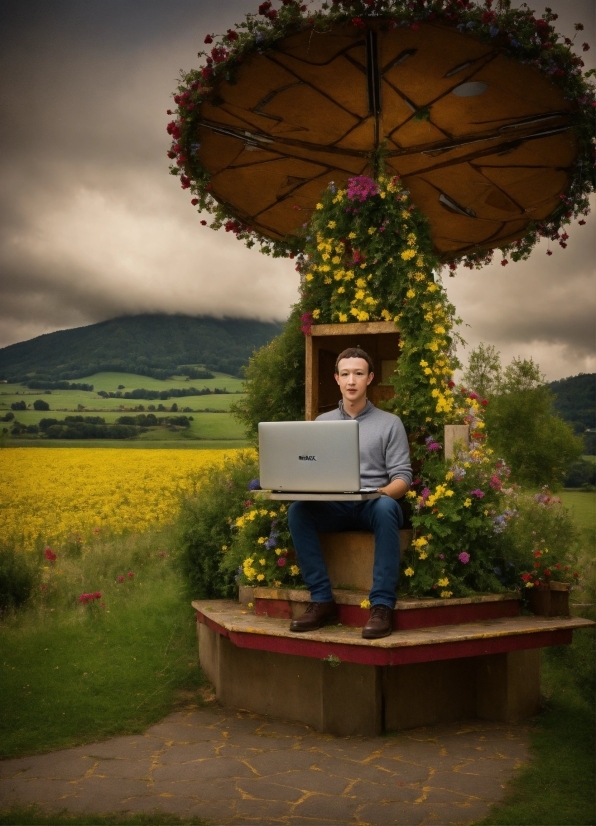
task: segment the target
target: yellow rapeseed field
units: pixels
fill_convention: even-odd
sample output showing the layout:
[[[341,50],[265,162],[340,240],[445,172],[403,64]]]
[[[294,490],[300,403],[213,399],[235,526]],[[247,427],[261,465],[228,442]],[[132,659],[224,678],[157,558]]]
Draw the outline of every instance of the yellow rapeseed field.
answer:
[[[175,517],[181,493],[193,490],[198,474],[206,464],[225,462],[225,456],[236,451],[211,450],[70,448],[66,449],[46,448],[6,448],[0,451],[0,538],[14,540],[24,549],[31,550],[38,540],[48,543],[84,537],[95,529],[109,528],[118,533],[129,530],[136,532],[165,525]]]

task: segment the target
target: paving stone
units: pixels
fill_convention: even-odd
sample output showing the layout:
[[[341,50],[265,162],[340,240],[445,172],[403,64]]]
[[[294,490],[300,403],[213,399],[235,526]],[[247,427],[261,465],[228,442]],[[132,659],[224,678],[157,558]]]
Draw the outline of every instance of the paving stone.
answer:
[[[92,772],[94,776],[106,778],[131,779],[150,781],[153,762],[148,759],[136,760],[112,758],[103,758],[96,761]]]
[[[241,780],[237,782],[236,787],[240,793],[242,799],[250,798],[265,801],[269,800],[274,801],[283,801],[295,803],[303,797],[303,792],[298,788],[273,782],[268,779],[254,779]]]
[[[339,760],[325,757],[315,762],[315,767],[327,774],[353,781],[362,780],[379,783],[391,782],[399,780],[397,771],[388,771],[383,768],[377,768],[373,763]],[[363,754],[363,761],[368,755]]]
[[[329,773],[315,770],[307,770],[305,771],[293,771],[285,773],[281,773],[275,777],[275,782],[305,792],[311,792],[342,795],[346,789],[350,785],[350,781],[343,777],[339,777]]]
[[[502,795],[507,779],[502,775],[495,777],[491,777],[479,775],[465,774],[458,772],[445,773],[441,772],[434,775],[428,785],[435,790],[442,789],[477,798],[489,800],[497,799]]]
[[[198,801],[231,800],[235,798],[240,799],[240,794],[236,788],[236,780],[226,778],[222,779],[212,779],[207,782],[198,782],[194,780],[156,782],[151,785],[150,790],[153,797],[177,797],[192,798]]]
[[[315,762],[315,756],[308,752],[300,750],[287,750],[283,751],[271,750],[245,758],[251,767],[262,776],[269,776],[289,772],[294,770],[309,769]]]
[[[20,801],[26,806],[35,803],[42,805],[48,804],[56,800],[65,799],[78,794],[78,790],[74,784],[68,781],[43,778],[33,778],[29,780],[14,779],[2,783],[0,794],[0,799],[3,805],[10,804]]]
[[[358,811],[358,815],[361,821],[374,826],[394,826],[394,824],[399,824],[399,826],[417,826],[425,823],[429,813],[425,810],[407,803],[399,801],[389,801],[385,803],[378,803],[363,805]]]
[[[283,822],[287,816],[288,812],[288,804],[286,801],[241,799],[235,803],[234,810],[236,815],[240,817],[253,818],[253,823],[258,823]]]
[[[351,785],[345,795],[354,796],[361,802],[392,802],[411,803],[420,796],[420,788],[416,786],[411,787],[400,783],[388,783],[382,784],[358,781]]]
[[[218,756],[217,748],[221,746],[221,741],[212,741],[206,742],[187,743],[183,745],[177,744],[169,746],[162,751],[159,756],[158,761],[160,765],[176,764],[180,764],[205,758],[216,757]]]
[[[385,757],[375,758],[375,759],[368,764],[372,767],[389,773],[398,781],[405,783],[422,783],[427,781],[431,772],[427,766],[421,766],[408,762],[397,760],[392,760]]]
[[[93,743],[85,746],[80,749],[86,757],[93,759],[98,757],[103,758],[116,758],[139,759],[148,758],[163,747],[162,741],[149,735],[143,736],[136,736],[118,737],[102,742]]]
[[[354,822],[354,814],[360,803],[355,799],[333,795],[316,794],[310,796],[301,803],[294,807],[293,813],[303,817],[308,816],[323,819],[325,818],[342,820],[346,823],[350,823]]]
[[[244,764],[240,761],[227,758],[216,757],[180,764],[158,765],[153,771],[152,776],[155,782],[172,780],[179,781],[193,780],[198,781],[224,777],[229,778],[239,778],[253,776],[253,772]]]

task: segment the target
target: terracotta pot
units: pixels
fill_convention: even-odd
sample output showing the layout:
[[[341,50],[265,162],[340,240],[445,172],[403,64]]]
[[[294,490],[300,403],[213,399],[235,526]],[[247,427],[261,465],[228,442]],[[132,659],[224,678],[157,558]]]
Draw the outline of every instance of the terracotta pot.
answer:
[[[535,586],[529,590],[529,605],[530,609],[535,615],[544,616],[569,616],[569,591],[570,587],[567,583],[557,582],[551,582],[547,584]]]

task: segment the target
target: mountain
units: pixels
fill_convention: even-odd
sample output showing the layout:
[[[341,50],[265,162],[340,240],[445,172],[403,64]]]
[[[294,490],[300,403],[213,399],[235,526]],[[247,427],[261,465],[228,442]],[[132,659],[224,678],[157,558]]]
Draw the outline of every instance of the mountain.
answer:
[[[0,380],[19,381],[33,378],[57,381],[81,378],[101,371],[128,372],[164,379],[173,374],[180,365],[203,365],[208,368],[237,376],[253,352],[281,333],[284,324],[232,318],[219,319],[208,316],[195,317],[183,315],[146,314],[118,318],[83,327],[50,333],[0,349]]]

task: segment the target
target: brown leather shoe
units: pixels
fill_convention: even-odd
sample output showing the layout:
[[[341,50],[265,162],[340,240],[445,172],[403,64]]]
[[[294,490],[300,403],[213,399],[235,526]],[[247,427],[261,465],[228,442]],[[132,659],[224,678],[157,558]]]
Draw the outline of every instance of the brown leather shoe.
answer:
[[[291,622],[289,630],[293,632],[304,632],[316,630],[327,624],[332,624],[338,621],[338,611],[335,601],[329,602],[313,602],[309,604],[304,614]]]
[[[393,612],[391,608],[383,605],[376,605],[371,608],[370,616],[368,621],[362,631],[362,637],[366,639],[375,639],[389,636],[392,632],[392,620]]]

